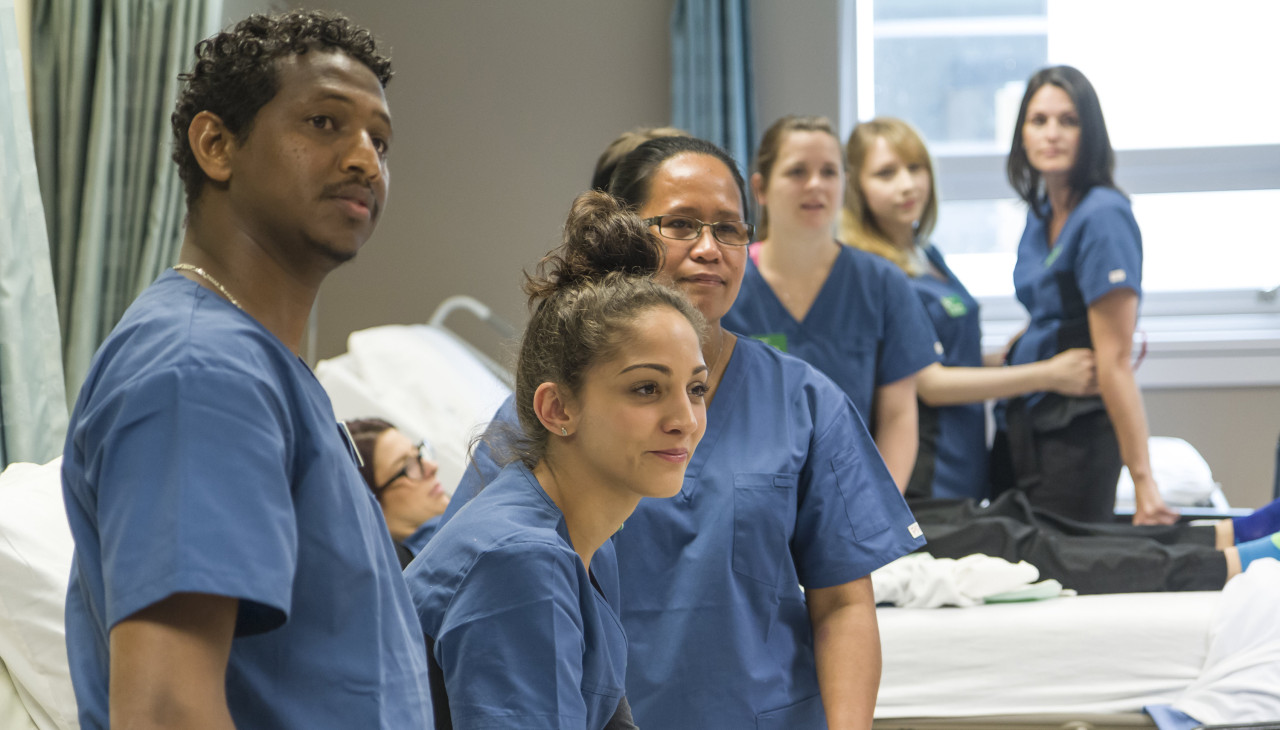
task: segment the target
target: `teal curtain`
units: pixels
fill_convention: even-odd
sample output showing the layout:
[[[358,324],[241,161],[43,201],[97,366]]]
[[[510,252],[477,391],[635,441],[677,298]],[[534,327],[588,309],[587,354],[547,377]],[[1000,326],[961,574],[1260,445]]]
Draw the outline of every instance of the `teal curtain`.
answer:
[[[737,161],[745,175],[754,151],[757,126],[753,82],[748,0],[677,0],[672,12],[670,27],[672,46],[672,124],[724,147]]]
[[[0,468],[14,461],[46,462],[60,453],[67,423],[67,412],[60,355],[60,338],[46,227],[41,202],[13,0],[0,0],[0,151],[0,280]]]
[[[138,293],[177,258],[185,210],[182,186],[171,158],[170,118],[179,87],[178,74],[190,69],[195,44],[218,29],[222,0],[34,0],[32,14],[33,97],[36,158],[49,231],[68,393],[75,394],[99,345]]]

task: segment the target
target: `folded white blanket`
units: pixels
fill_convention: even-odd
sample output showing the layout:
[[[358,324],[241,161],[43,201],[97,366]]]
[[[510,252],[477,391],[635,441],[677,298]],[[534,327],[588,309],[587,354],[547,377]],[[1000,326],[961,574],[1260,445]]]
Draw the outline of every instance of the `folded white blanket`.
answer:
[[[960,559],[938,558],[922,553],[915,553],[899,559],[872,573],[872,580],[877,603],[912,608],[935,608],[945,606],[966,607],[982,604],[988,599],[1025,588],[1039,580],[1039,569],[1024,561],[1015,564],[999,558],[982,555],[971,555]]]

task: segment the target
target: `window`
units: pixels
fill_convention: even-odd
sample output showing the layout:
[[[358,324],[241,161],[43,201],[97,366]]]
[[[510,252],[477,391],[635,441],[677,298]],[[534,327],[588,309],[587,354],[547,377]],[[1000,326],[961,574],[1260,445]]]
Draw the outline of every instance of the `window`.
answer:
[[[942,205],[934,238],[947,253],[949,262],[974,293],[985,298],[1011,296],[1013,260],[1026,213],[1005,182],[1004,163],[1026,79],[1044,64],[1068,63],[1081,69],[1097,88],[1117,155],[1117,183],[1130,195],[1144,236],[1146,315],[1186,311],[1191,296],[1204,312],[1276,313],[1275,289],[1280,283],[1280,248],[1271,211],[1280,211],[1280,96],[1271,92],[1273,74],[1280,70],[1280,47],[1272,37],[1280,22],[1280,4],[1267,0],[1231,0],[1180,5],[1175,12],[1162,0],[872,0],[853,1],[857,119],[898,115],[922,131],[935,157]]]

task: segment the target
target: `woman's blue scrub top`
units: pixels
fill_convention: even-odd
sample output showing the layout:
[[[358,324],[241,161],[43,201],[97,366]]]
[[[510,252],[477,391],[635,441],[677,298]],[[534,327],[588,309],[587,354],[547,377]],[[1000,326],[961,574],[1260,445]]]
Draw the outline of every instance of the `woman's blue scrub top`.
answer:
[[[984,403],[979,403],[937,407],[921,404],[919,456],[916,469],[932,470],[931,492],[928,497],[978,500],[989,497],[988,456]],[[924,250],[929,262],[944,276],[945,280],[926,272],[910,279],[942,347],[942,365],[949,367],[983,367],[979,305],[947,266],[941,252],[930,244]],[[929,459],[931,464],[921,464],[923,459]]]
[[[682,491],[670,499],[644,499],[614,539],[623,618],[630,642],[626,692],[639,727],[737,730],[752,727],[799,730],[826,727],[814,660],[812,627],[801,588],[831,587],[852,581],[925,544],[853,405],[832,381],[807,364],[754,340],[739,339],[708,412],[708,428],[688,467]],[[481,467],[470,467],[453,500],[464,500],[478,489],[490,467],[487,443],[477,451]],[[511,424],[515,416],[509,401],[494,420]],[[602,564],[603,548],[592,562]]]
[[[1009,353],[1009,363],[1016,365],[1046,360],[1071,347],[1092,347],[1087,318],[1087,307],[1114,289],[1127,288],[1141,295],[1142,244],[1140,232],[1128,199],[1114,188],[1095,186],[1083,198],[1069,216],[1054,246],[1049,248],[1046,230],[1047,222],[1028,212],[1026,226],[1019,245],[1014,277],[1016,296],[1030,314],[1030,322]],[[1045,395],[1038,392],[1027,397],[1027,406],[1032,406]]]
[[[610,580],[596,587],[572,545],[563,515],[524,465],[512,464],[440,529],[404,572],[424,633],[434,639],[435,658],[443,673],[454,728],[602,729],[613,715],[623,695],[627,660],[627,639],[614,606],[618,595],[606,596]]]
[[[938,360],[936,337],[906,277],[897,267],[878,256],[842,244],[831,271],[802,322],[795,319],[778,298],[753,261],[748,261],[739,297],[721,323],[726,329],[766,342],[815,366],[839,385],[865,419],[871,418],[875,389],[909,376]]]

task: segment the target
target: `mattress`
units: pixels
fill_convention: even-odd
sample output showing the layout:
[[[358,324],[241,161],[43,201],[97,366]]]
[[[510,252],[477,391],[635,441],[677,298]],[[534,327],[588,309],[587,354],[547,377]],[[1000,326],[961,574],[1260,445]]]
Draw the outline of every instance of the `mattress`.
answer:
[[[1208,650],[1211,619],[1222,594],[1218,592],[1125,594],[1064,597],[1039,602],[985,605],[960,609],[909,609],[888,607],[877,609],[884,661],[876,718],[927,718],[1011,715],[1104,714],[1139,712],[1144,705],[1169,703],[1200,675]]]

